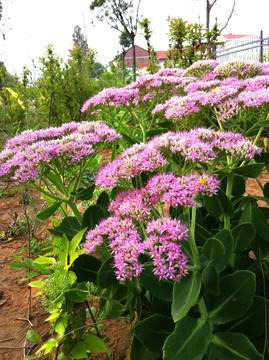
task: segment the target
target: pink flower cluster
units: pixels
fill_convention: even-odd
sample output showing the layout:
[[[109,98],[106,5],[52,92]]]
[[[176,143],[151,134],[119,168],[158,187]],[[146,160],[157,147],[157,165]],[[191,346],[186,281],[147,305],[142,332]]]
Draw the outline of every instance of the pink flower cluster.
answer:
[[[119,193],[109,207],[109,211],[115,213],[87,233],[85,247],[87,252],[93,252],[107,239],[114,258],[114,265],[117,278],[121,281],[134,277],[138,277],[143,269],[143,264],[139,263],[139,255],[147,251],[153,262],[153,273],[161,279],[168,279],[179,282],[187,266],[187,258],[181,249],[182,240],[187,240],[188,229],[180,221],[165,217],[155,220],[153,216],[154,212],[153,208],[158,202],[175,207],[180,204],[184,207],[197,207],[198,194],[211,196],[217,193],[219,186],[219,181],[212,176],[205,174],[201,175],[195,174],[179,178],[172,174],[159,174],[152,177],[148,182],[146,186],[142,188]],[[137,229],[145,224],[144,238]]]
[[[236,99],[239,104],[242,103],[244,106],[249,107],[259,107],[263,105],[268,105],[269,101],[269,88],[259,88],[261,89],[257,89],[254,91],[244,91],[239,94]]]
[[[149,222],[145,230],[148,236],[146,242],[148,250],[154,266],[153,273],[160,278],[159,280],[165,279],[179,282],[181,278],[185,275],[185,271],[187,264],[187,257],[182,250],[181,242],[187,239],[188,229],[178,220],[166,217]]]
[[[7,141],[6,147],[0,154],[0,176],[11,175],[14,180],[20,183],[39,177],[39,167],[45,163],[49,163],[52,159],[57,158],[66,160],[72,162],[78,162],[82,159],[89,156],[94,153],[94,145],[99,143],[110,142],[120,139],[120,135],[113,129],[102,123],[94,122],[87,122],[77,123],[73,122],[57,128],[50,128],[42,130],[30,131],[26,131]]]
[[[112,162],[103,167],[99,173],[98,173],[95,181],[97,186],[106,187],[112,187],[116,186],[119,179],[128,180],[137,175],[143,172],[152,172],[162,167],[167,164],[167,160],[163,157],[161,153],[154,145],[141,143],[142,144],[136,144],[126,150],[116,159]]]
[[[190,131],[176,133],[170,132],[157,136],[147,143],[142,143],[131,147],[126,150],[115,160],[101,169],[97,175],[95,181],[98,186],[111,188],[117,185],[119,181],[128,180],[144,172],[153,172],[164,167],[169,161],[171,154],[177,155],[180,164],[188,161],[191,163],[211,163],[214,159],[230,156],[235,160],[251,160],[255,154],[259,153],[260,149],[252,144],[252,142],[246,139],[239,133],[235,134],[231,132],[216,131],[204,128],[198,128]]]
[[[153,75],[145,75],[138,78],[137,81],[128,85],[123,88],[114,88],[106,89],[95,96],[87,100],[83,106],[82,111],[89,109],[92,113],[98,112],[104,106],[125,106],[130,110],[134,108],[138,109],[143,106],[147,101],[151,101],[151,106],[155,107],[152,112],[153,115],[163,116],[167,119],[177,121],[198,113],[205,107],[209,112],[214,107],[217,115],[222,122],[227,121],[238,115],[241,109],[247,107],[248,101],[240,101],[236,98],[243,91],[252,91],[253,102],[250,102],[250,107],[257,106],[252,104],[255,102],[255,97],[258,97],[256,103],[262,105],[267,104],[266,95],[264,97],[255,91],[264,88],[268,88],[269,69],[269,65],[251,61],[233,61],[221,64],[217,61],[213,60],[201,60],[196,62],[185,70],[181,69],[164,69],[159,71]]]
[[[115,106],[122,104],[129,106],[132,104],[137,105],[138,101],[139,91],[138,89],[118,88],[109,88],[105,89],[93,97],[89,98],[84,104],[81,110],[83,112],[89,108],[93,110],[100,105]]]
[[[140,254],[143,254],[147,246],[145,242],[144,243],[131,220],[126,218],[122,219],[115,216],[114,217],[110,217],[102,221],[94,229],[89,231],[86,236],[86,241],[83,246],[86,248],[86,252],[91,253],[102,244],[105,237],[108,241],[108,245],[114,258],[114,267],[116,268],[115,272],[118,280],[123,281],[127,279],[132,279],[132,277],[138,277],[143,269],[143,265],[139,263],[138,258]]]
[[[196,207],[198,204],[197,200],[199,195],[206,195],[211,196],[217,193],[220,183],[216,178],[205,173],[201,175],[197,174],[193,174],[188,176],[183,176],[180,178],[171,173],[164,173],[162,174],[154,175],[148,182],[146,186],[140,189],[130,190],[126,192],[120,192],[112,202],[109,207],[109,211],[122,218],[130,218],[137,222],[149,220],[152,215],[152,206],[155,206],[158,202],[175,207],[179,205],[186,207]]]
[[[132,219],[135,221],[141,221],[149,219],[152,216],[151,211],[151,205],[155,205],[156,202],[153,197],[151,198],[148,193],[147,189],[143,188],[141,189],[130,190],[126,192],[120,192],[116,197],[111,203],[108,209],[109,211],[122,218],[127,217]]]
[[[166,96],[171,96],[174,91],[175,86],[180,85],[185,80],[181,78],[182,71],[179,69],[165,69],[153,75],[145,75],[138,78],[135,82],[128,85],[123,88],[110,88],[102,91],[93,97],[89,98],[84,104],[81,110],[82,112],[89,110],[93,113],[105,106],[116,106],[123,105],[129,107],[136,106],[136,107],[147,101],[155,98],[159,99],[159,95],[166,93]]]
[[[153,261],[154,273],[160,279],[170,279],[174,281],[179,281],[184,274],[187,264],[187,258],[181,249],[181,242],[187,239],[188,229],[178,220],[173,220],[167,217],[157,220],[153,220],[149,221],[146,228],[147,238],[143,241],[131,220],[126,218],[122,219],[115,216],[102,221],[94,229],[89,231],[86,236],[86,241],[83,246],[86,248],[86,252],[90,253],[100,246],[103,242],[107,242],[113,256],[115,272],[117,279],[123,282],[134,277],[139,277],[144,267],[139,260],[139,255],[148,251]]]
[[[211,196],[217,193],[219,187],[220,181],[214,177],[204,173],[203,175],[193,174],[188,176],[184,176],[180,178],[171,173],[169,174],[160,174],[156,175],[149,180],[146,187],[147,191],[153,200],[153,204],[159,201],[165,204],[170,205],[175,208],[179,205],[186,207],[195,207],[198,205],[197,200],[199,194],[203,196],[206,195]]]
[[[191,76],[193,77],[200,78],[204,78],[207,74],[207,79],[209,79],[208,74],[213,72],[212,71],[220,64],[218,61],[212,60],[199,60],[186,69],[182,75],[182,76],[187,77]]]
[[[264,74],[264,70],[265,66],[261,63],[253,61],[240,60],[236,60],[221,64],[214,68],[213,72],[219,77],[235,77],[244,79],[246,78],[253,77],[259,75]]]
[[[241,82],[233,81],[226,85],[227,81],[224,85],[213,88],[213,84],[218,83],[214,81],[214,83],[210,82],[202,86],[202,82],[190,84],[186,87],[188,91],[192,90],[187,95],[178,97],[177,96],[173,97],[168,100],[163,104],[159,104],[152,110],[152,114],[156,114],[160,113],[164,115],[166,119],[178,120],[183,119],[188,116],[195,113],[199,112],[202,108],[207,106],[210,108],[217,105],[220,106],[222,105],[223,101],[235,96],[242,87],[243,86]],[[196,91],[195,89],[199,88],[199,87],[204,89],[209,88],[208,91]]]

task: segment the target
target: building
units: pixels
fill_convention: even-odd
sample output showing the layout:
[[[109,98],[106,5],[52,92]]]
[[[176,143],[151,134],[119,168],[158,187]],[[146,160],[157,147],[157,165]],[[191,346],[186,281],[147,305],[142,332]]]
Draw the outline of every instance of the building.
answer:
[[[150,65],[150,59],[149,52],[143,48],[139,46],[135,45],[136,57],[136,65],[141,71]],[[131,46],[126,52],[124,60],[124,65],[126,65],[127,69],[128,69],[132,70],[133,66],[133,50]],[[156,54],[157,60],[161,68],[165,66],[164,65],[167,60],[167,58],[166,51],[156,51]],[[121,57],[122,55],[123,54],[118,55]]]

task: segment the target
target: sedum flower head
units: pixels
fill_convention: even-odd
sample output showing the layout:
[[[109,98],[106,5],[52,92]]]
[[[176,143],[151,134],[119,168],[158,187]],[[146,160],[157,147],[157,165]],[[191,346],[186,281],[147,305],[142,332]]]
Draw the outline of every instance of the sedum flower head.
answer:
[[[138,258],[140,254],[144,252],[146,245],[142,240],[133,223],[129,218],[122,219],[116,216],[112,216],[102,221],[97,225],[95,229],[89,231],[86,236],[86,241],[83,246],[86,248],[86,252],[90,253],[101,245],[105,238],[108,240],[110,249],[114,259],[114,264],[116,276],[118,280],[123,281],[127,279],[132,279],[132,277],[138,277],[143,269],[143,265],[139,263]]]
[[[256,76],[260,74],[263,74],[263,65],[260,63],[256,61],[236,60],[237,61],[232,61],[221,64],[214,69],[213,72],[219,77],[236,77],[240,79],[245,79],[247,78]]]
[[[210,73],[220,64],[218,61],[214,60],[199,60],[186,69],[182,75],[182,76],[186,77],[191,76],[199,78],[203,78]]]
[[[0,176],[7,175],[12,176],[14,180],[20,183],[39,177],[39,167],[55,158],[63,159],[75,163],[80,161],[80,160],[93,154],[95,150],[95,145],[106,142],[113,142],[121,136],[113,129],[102,123],[92,122],[87,122],[77,123],[73,122],[62,126],[58,128],[50,128],[42,130],[32,131],[25,131],[7,142],[5,149],[0,154]]]
[[[145,229],[148,236],[146,242],[150,256],[153,261],[154,268],[153,273],[160,278],[159,280],[165,279],[179,282],[181,278],[185,275],[184,271],[187,265],[187,257],[183,252],[181,242],[187,239],[188,230],[186,226],[181,223],[180,220],[172,219],[168,217],[163,217],[163,218],[150,221]]]

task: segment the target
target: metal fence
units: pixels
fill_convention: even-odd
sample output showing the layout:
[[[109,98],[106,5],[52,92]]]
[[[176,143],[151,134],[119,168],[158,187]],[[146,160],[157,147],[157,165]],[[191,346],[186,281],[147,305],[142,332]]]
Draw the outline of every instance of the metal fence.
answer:
[[[223,62],[235,60],[251,60],[263,62],[269,62],[269,37],[263,38],[263,31],[261,31],[260,36],[246,36],[245,38],[241,38],[237,40],[240,41],[240,44],[226,48],[220,48],[216,50],[216,59],[222,63]]]

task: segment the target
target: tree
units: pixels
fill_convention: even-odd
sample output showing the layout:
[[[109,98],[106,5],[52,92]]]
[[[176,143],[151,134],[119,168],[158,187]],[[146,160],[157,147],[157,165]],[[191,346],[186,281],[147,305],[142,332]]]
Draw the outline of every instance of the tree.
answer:
[[[143,20],[139,22],[139,24],[143,30],[143,35],[147,43],[147,47],[149,54],[150,65],[149,68],[151,74],[154,74],[157,70],[158,68],[156,56],[156,52],[155,52],[153,47],[150,41],[152,33],[152,32],[150,29],[150,22],[148,18],[144,18]]]
[[[205,57],[204,48],[202,44],[204,38],[202,26],[196,23],[192,24],[187,22],[180,18],[168,18],[170,32],[169,33],[169,49],[167,53],[168,59],[168,66],[178,66],[183,68],[187,68],[189,66],[194,62]]]
[[[214,37],[216,37],[216,32],[217,27],[215,23],[214,27],[210,31],[210,22],[211,12],[213,7],[217,2],[219,0],[215,0],[209,1],[211,0],[206,0],[206,30],[207,50],[207,57],[209,58],[213,58],[214,56],[212,50],[212,46],[214,41]],[[235,9],[236,0],[234,0],[232,8],[226,21],[224,25],[218,30],[217,31],[220,34],[226,28],[231,18],[234,13]]]
[[[127,36],[125,32],[122,32],[119,37],[119,42],[122,48],[121,60],[122,64],[122,81],[123,85],[125,81],[125,66],[124,62],[127,50],[131,45],[131,41],[129,37]]]
[[[130,39],[132,45],[133,59],[133,80],[136,81],[136,64],[135,43],[134,43],[137,32],[137,26],[139,18],[139,9],[141,0],[137,0],[137,5],[135,15],[134,14],[134,5],[133,0],[128,1],[122,0],[93,0],[90,6],[90,10],[99,9],[99,13],[97,17],[99,21],[106,21],[110,27],[115,29],[121,33],[125,33],[126,37]]]
[[[82,32],[81,28],[77,25],[75,25],[74,30],[72,37],[73,37],[73,43],[74,45],[78,45],[81,49],[83,51],[84,55],[86,55],[89,49],[88,45],[87,40]]]

